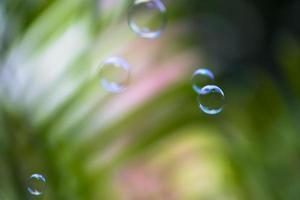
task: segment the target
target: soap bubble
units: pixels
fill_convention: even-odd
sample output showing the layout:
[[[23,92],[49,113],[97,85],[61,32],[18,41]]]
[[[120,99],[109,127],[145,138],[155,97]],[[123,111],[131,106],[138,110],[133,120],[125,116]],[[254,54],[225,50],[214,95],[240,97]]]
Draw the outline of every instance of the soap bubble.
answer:
[[[30,177],[29,181],[29,185],[27,189],[29,193],[35,196],[38,196],[43,194],[43,191],[45,187],[46,180],[44,176],[39,174],[32,174]]]
[[[100,69],[100,74],[99,72],[100,78],[100,83],[102,87],[106,90],[110,92],[117,93],[124,91],[128,85],[130,73],[130,66],[127,62],[127,61],[121,58],[117,57],[112,57],[107,59],[101,64]]]
[[[202,88],[207,85],[212,85],[210,84],[214,83],[214,75],[209,69],[201,68],[199,69],[198,69],[193,73],[192,80],[192,86],[195,92],[197,92],[199,94]]]
[[[225,101],[225,97],[224,93],[220,87],[213,85],[208,85],[204,87],[203,87],[200,92],[198,96],[198,104],[200,109],[207,114],[213,115],[216,114],[220,113],[223,109],[223,106]]]
[[[141,37],[146,38],[156,38],[160,36],[162,32],[165,28],[167,20],[166,11],[166,9],[164,5],[161,1],[157,0],[135,0],[132,6],[129,11],[128,18],[128,23],[131,30]]]

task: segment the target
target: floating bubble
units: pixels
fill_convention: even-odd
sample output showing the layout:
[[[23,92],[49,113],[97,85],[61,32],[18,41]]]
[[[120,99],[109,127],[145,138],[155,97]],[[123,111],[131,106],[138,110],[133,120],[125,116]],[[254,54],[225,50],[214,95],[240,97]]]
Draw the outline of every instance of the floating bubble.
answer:
[[[101,64],[100,73],[100,83],[102,87],[106,90],[110,92],[117,93],[124,91],[128,85],[130,72],[130,67],[128,63],[124,59],[117,57],[112,57],[107,59]]]
[[[33,174],[30,176],[29,185],[27,189],[30,194],[37,196],[41,195],[43,194],[42,190],[43,191],[45,187],[46,180],[44,176],[39,174]]]
[[[212,115],[220,113],[223,109],[223,106],[225,101],[225,97],[224,93],[220,87],[213,85],[208,85],[204,87],[203,87],[200,92],[198,96],[198,101],[199,107],[204,113]]]
[[[209,69],[201,68],[202,69],[198,69],[193,73],[192,80],[192,86],[195,92],[197,92],[199,94],[202,88],[207,85],[212,85],[210,84],[214,83],[214,75]]]
[[[128,23],[131,30],[141,37],[146,38],[156,38],[160,36],[162,32],[165,28],[167,20],[166,12],[166,8],[163,3],[159,0],[135,0],[132,6],[129,11],[128,19]]]

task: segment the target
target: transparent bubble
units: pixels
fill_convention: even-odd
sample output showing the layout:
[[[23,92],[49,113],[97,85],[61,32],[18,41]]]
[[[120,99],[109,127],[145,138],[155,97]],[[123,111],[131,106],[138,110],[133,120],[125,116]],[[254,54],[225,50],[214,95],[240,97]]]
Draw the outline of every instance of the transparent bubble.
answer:
[[[41,191],[44,191],[45,187],[46,180],[44,176],[39,174],[34,174],[30,176],[28,188],[27,189],[30,194],[37,196],[41,195],[44,193]]]
[[[198,101],[199,107],[204,113],[212,115],[220,113],[223,109],[223,106],[225,102],[225,97],[224,93],[220,87],[213,85],[208,85],[204,87],[203,87],[200,92],[198,96]]]
[[[195,92],[197,92],[199,94],[202,88],[207,85],[212,85],[210,84],[214,83],[214,75],[209,69],[201,68],[202,69],[198,69],[193,73],[192,80],[192,86]]]
[[[133,32],[134,32],[141,37],[146,38],[156,38],[160,36],[162,32],[165,28],[167,20],[166,12],[166,8],[163,3],[159,0],[135,0],[132,6],[129,11],[128,19],[128,23]]]
[[[112,57],[107,59],[101,64],[100,69],[100,83],[102,87],[106,90],[110,92],[117,93],[124,91],[128,85],[130,73],[130,67],[128,63],[124,59],[117,57]]]

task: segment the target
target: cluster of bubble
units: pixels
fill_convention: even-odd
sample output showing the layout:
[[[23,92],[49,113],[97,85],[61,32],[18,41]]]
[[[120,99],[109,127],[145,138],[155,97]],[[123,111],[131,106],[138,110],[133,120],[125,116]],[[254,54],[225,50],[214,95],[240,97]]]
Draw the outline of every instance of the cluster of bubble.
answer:
[[[135,0],[131,6],[128,13],[128,24],[131,30],[140,37],[148,39],[154,39],[160,36],[165,28],[167,20],[166,13],[166,8],[164,4],[159,0]],[[106,91],[114,93],[119,93],[124,91],[127,87],[129,83],[130,75],[130,71],[131,67],[125,59],[118,57],[111,57],[101,62],[99,69],[100,80],[100,84]]]
[[[199,108],[205,113],[207,114],[214,115],[220,113],[223,109],[224,102],[225,100],[225,96],[223,90],[219,87],[215,85],[214,86],[215,79],[214,75],[209,69],[201,68],[196,70],[193,74],[192,79],[192,86],[194,90],[197,94],[198,95],[197,100]]]
[[[167,20],[166,15],[166,6],[159,0],[135,0],[130,9],[128,15],[128,24],[131,30],[139,36],[143,38],[152,39],[159,37],[165,28]],[[212,84],[214,81],[214,75],[209,69],[197,69],[193,75],[193,88],[198,95],[198,100],[199,108],[204,112],[211,115],[219,113],[222,111],[224,102],[224,93],[221,88]],[[129,82],[130,74],[130,66],[125,59],[118,57],[110,57],[102,62],[100,66],[100,85],[106,90],[113,93],[119,93],[125,90]],[[27,189],[29,193],[35,196],[43,195],[43,188],[46,182],[46,178],[40,174],[31,174],[29,181],[29,185]]]

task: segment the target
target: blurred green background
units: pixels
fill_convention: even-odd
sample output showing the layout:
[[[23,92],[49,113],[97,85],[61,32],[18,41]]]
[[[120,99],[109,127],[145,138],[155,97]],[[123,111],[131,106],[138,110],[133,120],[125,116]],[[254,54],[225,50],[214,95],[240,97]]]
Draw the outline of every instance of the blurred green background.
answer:
[[[236,200],[296,200],[300,198],[300,25],[300,2],[296,0],[269,1],[265,0],[162,0],[167,8],[168,24],[162,36],[154,40],[141,39],[130,30],[127,23],[127,13],[132,1],[124,0],[0,0],[0,200],[46,199],[61,200]],[[200,111],[191,84],[191,75],[199,66],[208,68],[215,72],[217,83],[225,92],[226,102],[223,112],[214,116],[207,115]],[[99,86],[98,66],[105,58],[115,55],[123,57],[132,65],[130,83],[126,91],[120,94],[110,94]],[[28,179],[32,173],[42,174],[47,178],[46,188],[43,195],[36,197],[27,192]]]

